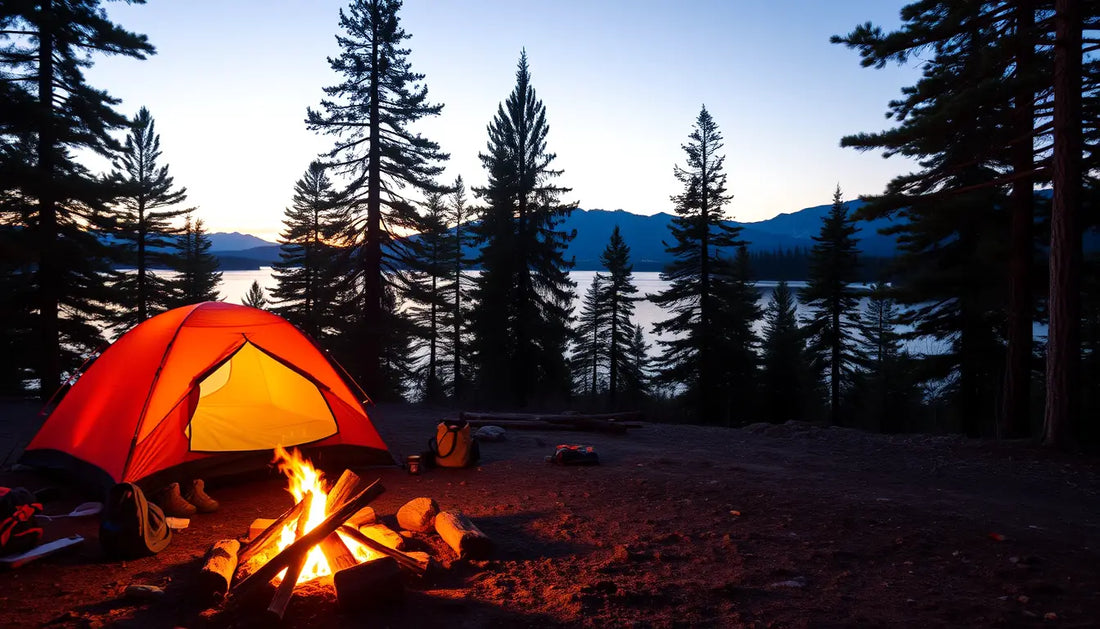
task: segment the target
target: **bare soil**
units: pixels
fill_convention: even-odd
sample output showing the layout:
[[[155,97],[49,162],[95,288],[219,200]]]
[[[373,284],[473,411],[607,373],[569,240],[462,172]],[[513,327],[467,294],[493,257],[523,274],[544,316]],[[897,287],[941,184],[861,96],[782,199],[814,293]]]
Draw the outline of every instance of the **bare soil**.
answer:
[[[1100,469],[1097,460],[1046,452],[1022,443],[999,443],[938,436],[886,436],[795,423],[742,429],[650,424],[621,436],[574,432],[509,431],[506,441],[481,444],[482,464],[466,470],[430,469],[414,477],[397,468],[359,471],[365,479],[381,478],[387,490],[373,505],[390,518],[405,501],[424,495],[468,514],[498,545],[489,561],[458,561],[436,546],[448,568],[429,581],[409,587],[405,600],[387,611],[339,613],[331,581],[298,588],[283,625],[292,627],[687,626],[752,627],[1094,627],[1100,625]],[[211,488],[223,509],[197,517],[157,556],[127,562],[107,561],[98,547],[96,519],[51,522],[47,533],[52,539],[77,531],[88,539],[78,551],[0,574],[0,627],[262,627],[254,610],[235,603],[206,609],[189,590],[206,549],[217,539],[244,536],[254,517],[274,517],[292,504],[281,478]],[[371,413],[383,436],[398,456],[419,452],[446,411],[406,405],[382,405]],[[595,446],[602,464],[591,467],[559,467],[544,461],[560,442]],[[25,472],[3,472],[0,485],[38,488],[50,482]],[[147,601],[122,595],[131,583],[161,586],[165,595]],[[46,512],[62,513],[87,498],[67,490]],[[16,414],[0,409],[0,431],[23,436],[12,427]]]

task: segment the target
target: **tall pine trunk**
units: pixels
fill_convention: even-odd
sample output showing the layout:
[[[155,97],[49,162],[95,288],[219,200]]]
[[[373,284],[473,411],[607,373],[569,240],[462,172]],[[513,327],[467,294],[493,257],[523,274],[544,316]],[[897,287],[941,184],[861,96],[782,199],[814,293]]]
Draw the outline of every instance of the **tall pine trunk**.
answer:
[[[1034,61],[1034,9],[1030,0],[1019,0],[1015,8],[1016,24],[1016,71],[1018,83],[1014,96],[1013,113],[1013,128],[1014,142],[1009,152],[1015,177],[1010,196],[1011,227],[1009,272],[1010,276],[1007,315],[1007,354],[999,433],[1003,437],[1012,438],[1026,437],[1030,431],[1030,364],[1032,340],[1032,320],[1033,300],[1031,278],[1033,229],[1034,177],[1029,174],[1034,168],[1033,150],[1034,92],[1029,83]]]
[[[1049,324],[1046,372],[1046,400],[1043,444],[1065,448],[1071,440],[1071,425],[1080,411],[1080,276],[1082,264],[1080,218],[1082,164],[1082,120],[1081,105],[1082,69],[1082,18],[1079,0],[1055,0],[1055,28],[1053,150],[1053,191],[1050,251]]]
[[[363,376],[366,390],[380,390],[382,385],[380,368],[382,324],[381,231],[381,200],[380,196],[381,182],[381,150],[379,99],[380,95],[379,80],[380,42],[378,6],[373,5],[371,62],[369,119],[370,137],[368,160],[367,230],[362,260],[364,273]]]
[[[831,346],[830,383],[830,424],[836,426],[840,426],[840,408],[841,346],[840,311],[841,305],[838,300],[833,305],[832,321],[833,327],[833,337]]]
[[[38,91],[41,121],[37,147],[37,160],[39,204],[38,239],[39,258],[38,263],[38,279],[41,350],[39,377],[41,398],[47,401],[60,385],[61,366],[59,320],[59,306],[61,287],[60,269],[56,260],[57,231],[58,227],[54,179],[57,136],[52,108],[54,98],[53,29],[55,25],[51,23],[52,0],[42,0],[41,7],[42,21],[39,25]]]
[[[610,335],[609,358],[609,402],[612,411],[617,409],[616,400],[618,373],[619,350],[617,341],[618,339],[618,295],[616,291],[612,296],[610,312]]]

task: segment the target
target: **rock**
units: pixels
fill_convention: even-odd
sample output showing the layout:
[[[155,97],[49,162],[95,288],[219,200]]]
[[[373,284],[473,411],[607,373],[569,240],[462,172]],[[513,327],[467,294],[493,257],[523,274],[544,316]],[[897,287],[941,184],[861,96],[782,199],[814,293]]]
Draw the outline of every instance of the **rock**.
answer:
[[[789,580],[773,583],[768,587],[800,588],[806,587],[806,578],[800,576]]]
[[[440,508],[434,499],[421,497],[410,501],[400,508],[397,513],[397,522],[404,529],[417,532],[426,532],[432,529],[434,525],[434,519]]]
[[[505,440],[506,436],[504,428],[497,426],[487,425],[481,427],[476,431],[475,431],[473,436],[479,440],[491,442],[497,442]]]
[[[128,585],[124,592],[124,597],[141,600],[156,600],[164,596],[165,592],[162,588],[156,586],[140,584]]]

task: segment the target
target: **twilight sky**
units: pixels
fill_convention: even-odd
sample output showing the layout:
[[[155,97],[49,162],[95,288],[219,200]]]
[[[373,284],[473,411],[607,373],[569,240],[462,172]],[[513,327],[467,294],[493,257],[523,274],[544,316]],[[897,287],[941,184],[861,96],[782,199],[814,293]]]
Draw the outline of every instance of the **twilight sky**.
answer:
[[[442,115],[417,128],[451,154],[444,181],[461,174],[469,185],[482,185],[486,178],[476,155],[486,147],[486,126],[512,89],[520,49],[526,46],[535,90],[545,104],[551,128],[547,143],[564,173],[557,183],[574,189],[564,199],[587,209],[620,209],[645,214],[671,210],[670,195],[678,191],[672,167],[685,161],[682,146],[703,103],[724,133],[728,188],[735,196],[727,211],[735,220],[754,221],[829,201],[838,182],[847,198],[880,192],[891,177],[913,169],[908,161],[838,148],[841,135],[887,128],[886,103],[917,78],[918,68],[863,69],[855,52],[827,41],[866,20],[890,29],[898,25],[898,10],[908,0],[511,0],[407,0],[400,14],[414,71],[424,73],[431,100],[445,104]],[[127,29],[147,34],[159,52],[146,61],[98,57],[88,76],[91,84],[123,99],[120,110],[129,116],[146,105],[155,119],[165,161],[210,231],[242,231],[275,240],[297,179],[317,154],[331,148],[331,140],[305,129],[305,108],[319,105],[323,87],[338,83],[325,58],[337,54],[338,11],[346,0],[151,0],[145,5],[106,3],[110,17]]]

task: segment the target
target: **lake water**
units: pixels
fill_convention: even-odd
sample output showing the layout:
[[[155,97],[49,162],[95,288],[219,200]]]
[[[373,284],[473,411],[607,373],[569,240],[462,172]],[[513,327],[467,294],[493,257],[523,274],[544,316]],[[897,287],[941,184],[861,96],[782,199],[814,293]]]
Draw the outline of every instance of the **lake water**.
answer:
[[[257,280],[267,296],[276,285],[270,266],[256,270],[223,271],[222,282],[218,289],[226,302],[241,303],[253,282]],[[656,347],[654,341],[658,338],[653,332],[653,324],[668,317],[668,313],[649,300],[636,302],[634,317],[634,322],[641,325],[647,342]],[[668,283],[661,280],[658,272],[635,272],[633,277],[639,296],[656,294],[667,288]],[[580,301],[596,275],[596,271],[572,271],[569,276],[577,283],[575,312],[579,311]],[[943,344],[927,339],[910,341],[908,348],[913,353],[937,353],[942,351]],[[770,301],[777,283],[773,281],[760,281],[755,284],[760,292],[759,306],[762,310]],[[800,281],[787,282],[794,292],[797,301],[797,289],[804,287],[807,283]],[[796,309],[800,319],[808,314],[800,304]],[[760,319],[754,327],[759,334],[764,323]],[[861,310],[866,304],[865,298],[860,304]]]

